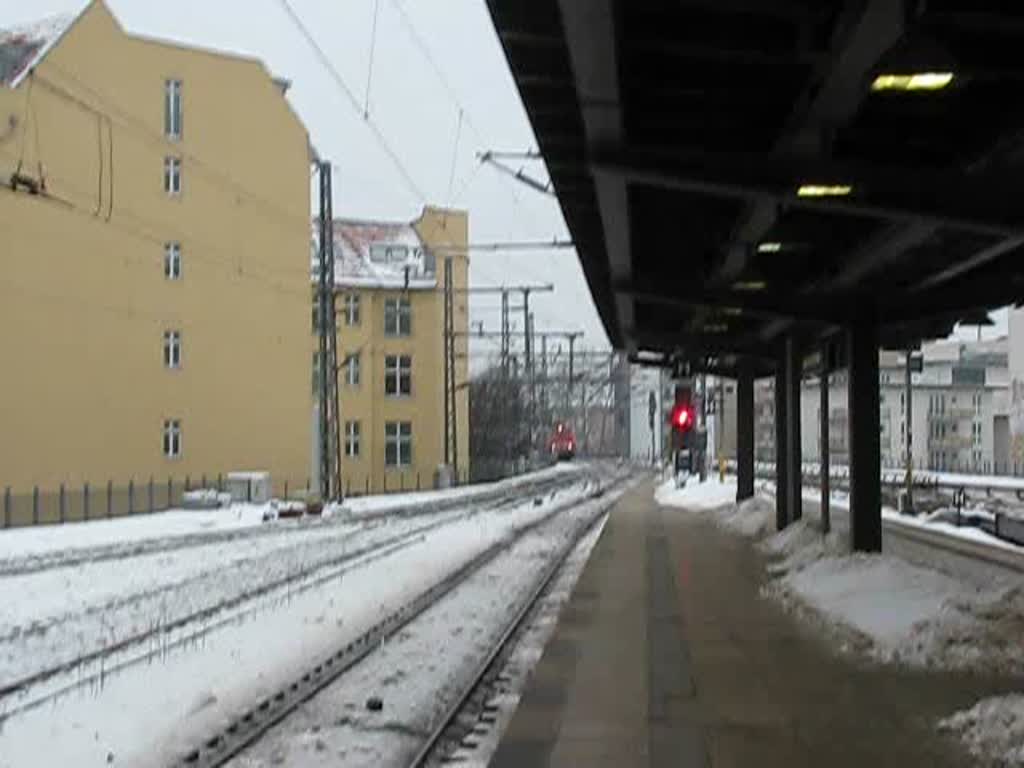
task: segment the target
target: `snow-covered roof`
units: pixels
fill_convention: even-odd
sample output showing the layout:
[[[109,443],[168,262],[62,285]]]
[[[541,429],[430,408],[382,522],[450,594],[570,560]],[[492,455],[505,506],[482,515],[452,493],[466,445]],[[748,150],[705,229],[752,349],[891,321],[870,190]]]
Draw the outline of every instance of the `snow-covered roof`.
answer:
[[[437,286],[436,261],[411,223],[336,219],[334,228],[335,284],[342,287],[358,287],[432,289]],[[316,246],[318,242],[318,223],[314,221],[314,278],[316,273]]]
[[[33,68],[42,60],[73,24],[81,13],[81,9],[76,13],[60,14],[30,23],[0,29],[0,85],[11,88],[16,88]]]

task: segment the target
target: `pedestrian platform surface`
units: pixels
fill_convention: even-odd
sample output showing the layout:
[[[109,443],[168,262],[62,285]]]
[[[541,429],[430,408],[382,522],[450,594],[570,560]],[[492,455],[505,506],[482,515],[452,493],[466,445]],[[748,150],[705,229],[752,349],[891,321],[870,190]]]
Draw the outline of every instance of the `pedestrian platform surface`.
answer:
[[[966,768],[972,761],[934,728],[937,720],[992,693],[993,681],[963,674],[906,670],[860,662],[832,651],[826,640],[760,593],[765,581],[765,561],[749,541],[721,530],[703,516],[680,509],[661,508],[653,501],[653,485],[647,481],[633,488],[615,506],[535,671],[490,766],[497,768],[532,766],[672,766],[676,768],[742,766],[762,768],[924,766],[939,768]]]

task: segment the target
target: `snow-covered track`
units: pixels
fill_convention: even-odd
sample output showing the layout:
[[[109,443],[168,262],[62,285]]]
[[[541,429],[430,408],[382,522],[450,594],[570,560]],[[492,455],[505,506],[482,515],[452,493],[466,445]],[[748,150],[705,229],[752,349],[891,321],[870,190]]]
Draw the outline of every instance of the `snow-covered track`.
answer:
[[[548,563],[528,595],[500,632],[491,648],[478,665],[459,693],[436,721],[429,735],[417,753],[408,763],[409,768],[415,768],[444,763],[452,750],[460,746],[469,737],[480,720],[480,715],[486,712],[489,691],[505,665],[507,653],[515,644],[534,613],[536,607],[577,546],[607,515],[607,509],[601,509],[575,531],[573,535]]]
[[[259,740],[276,725],[293,713],[318,693],[335,682],[367,656],[382,646],[391,638],[519,541],[560,514],[604,494],[603,488],[582,497],[558,504],[538,518],[518,526],[508,535],[488,547],[327,656],[272,694],[261,699],[222,730],[209,736],[199,745],[185,753],[175,765],[185,768],[212,768],[223,766]]]

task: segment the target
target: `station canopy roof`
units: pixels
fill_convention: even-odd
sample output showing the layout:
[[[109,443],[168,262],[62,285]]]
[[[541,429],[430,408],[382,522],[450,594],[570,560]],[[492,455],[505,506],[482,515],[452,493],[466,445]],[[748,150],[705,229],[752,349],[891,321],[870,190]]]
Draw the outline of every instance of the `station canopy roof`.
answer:
[[[1009,0],[488,0],[488,5],[605,327],[616,347],[684,359],[707,370],[734,368],[740,360],[771,367],[778,341],[789,333],[813,345],[860,317],[876,317],[883,345],[901,346],[948,333],[957,321],[1024,299],[1024,1]]]

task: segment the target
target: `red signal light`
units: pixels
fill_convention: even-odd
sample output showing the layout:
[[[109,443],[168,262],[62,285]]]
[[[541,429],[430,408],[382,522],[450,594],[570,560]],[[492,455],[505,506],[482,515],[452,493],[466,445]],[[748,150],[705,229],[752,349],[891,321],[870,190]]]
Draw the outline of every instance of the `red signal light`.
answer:
[[[672,412],[671,423],[674,428],[681,431],[686,431],[694,426],[695,416],[691,407],[685,404],[677,404]]]

